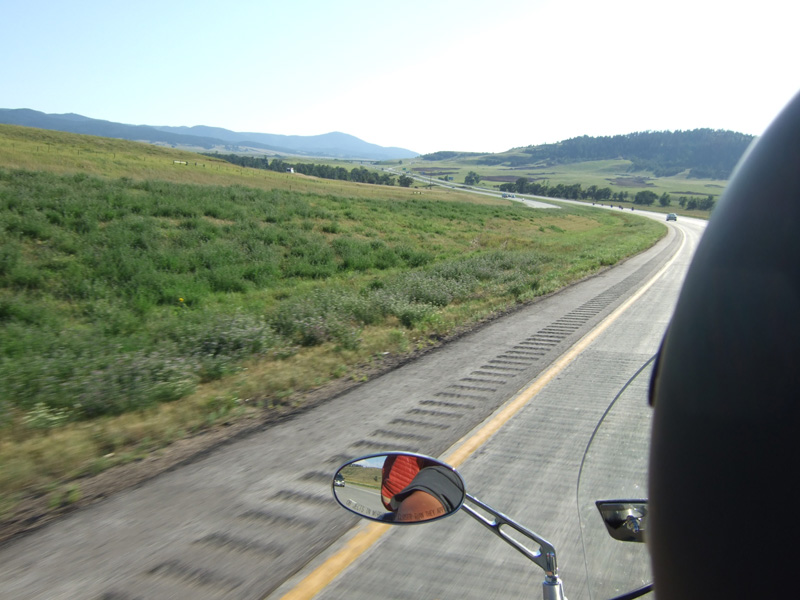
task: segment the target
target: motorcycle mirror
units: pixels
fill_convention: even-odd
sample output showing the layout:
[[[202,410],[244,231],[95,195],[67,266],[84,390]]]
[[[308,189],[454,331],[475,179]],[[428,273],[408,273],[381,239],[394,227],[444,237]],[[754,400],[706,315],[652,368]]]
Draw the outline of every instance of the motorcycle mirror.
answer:
[[[595,502],[609,534],[616,540],[628,542],[644,542],[645,538],[648,508],[646,500],[603,500]]]
[[[436,520],[457,512],[461,507],[466,496],[464,481],[458,472],[448,465],[428,456],[402,452],[390,452],[360,457],[346,463],[336,471],[332,484],[333,496],[342,507],[366,519],[395,524],[411,524]]]

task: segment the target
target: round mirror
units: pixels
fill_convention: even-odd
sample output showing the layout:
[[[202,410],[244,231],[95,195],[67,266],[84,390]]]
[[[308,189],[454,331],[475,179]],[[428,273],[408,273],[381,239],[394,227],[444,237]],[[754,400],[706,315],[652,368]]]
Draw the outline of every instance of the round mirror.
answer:
[[[388,523],[409,524],[432,521],[452,514],[460,508],[465,498],[465,486],[462,478],[452,467],[427,456],[409,453],[390,452],[362,457],[344,464],[334,475],[332,486],[334,497],[346,509],[364,518]]]

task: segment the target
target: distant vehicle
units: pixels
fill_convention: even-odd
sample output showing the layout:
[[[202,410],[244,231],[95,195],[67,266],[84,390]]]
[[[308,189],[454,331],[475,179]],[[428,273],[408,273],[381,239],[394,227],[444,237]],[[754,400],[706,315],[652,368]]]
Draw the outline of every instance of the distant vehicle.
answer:
[[[674,213],[669,213],[666,218],[666,221],[677,221],[677,215]]]
[[[345,487],[345,482],[344,478],[341,473],[336,473],[333,483],[335,487]]]

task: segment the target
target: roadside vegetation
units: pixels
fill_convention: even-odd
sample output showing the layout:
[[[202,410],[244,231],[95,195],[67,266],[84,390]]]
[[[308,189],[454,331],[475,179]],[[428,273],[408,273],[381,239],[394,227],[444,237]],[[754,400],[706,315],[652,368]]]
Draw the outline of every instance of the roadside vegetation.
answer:
[[[0,521],[24,496],[47,495],[58,505],[80,499],[80,478],[138,458],[208,427],[299,407],[307,393],[337,381],[359,381],[384,361],[409,355],[494,315],[560,288],[651,246],[665,231],[661,224],[624,212],[598,211],[588,207],[530,209],[507,201],[473,197],[450,190],[421,190],[340,182],[240,168],[193,154],[129,142],[0,126]]]
[[[343,468],[341,472],[347,484],[376,489],[380,489],[381,485],[381,477],[382,469],[377,467],[371,467],[358,464],[352,464]]]
[[[394,186],[396,182],[394,177],[388,173],[360,166],[349,169],[339,164],[331,164],[311,162],[287,162],[279,158],[269,158],[265,156],[255,156],[231,154],[203,154],[207,156],[212,156],[237,165],[251,168],[283,172],[299,173],[323,179],[327,179]]]

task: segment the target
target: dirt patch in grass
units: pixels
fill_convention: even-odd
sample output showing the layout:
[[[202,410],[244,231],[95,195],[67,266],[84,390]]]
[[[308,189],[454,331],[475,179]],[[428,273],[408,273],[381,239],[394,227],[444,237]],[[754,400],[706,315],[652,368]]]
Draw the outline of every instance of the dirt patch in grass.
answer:
[[[650,178],[644,177],[618,177],[613,179],[609,178],[606,180],[613,184],[622,187],[652,187],[655,185],[650,182]]]
[[[460,171],[457,169],[453,169],[430,167],[413,167],[411,170],[418,173],[425,174],[429,173],[435,175],[457,174]]]
[[[481,181],[504,182],[515,182],[522,176],[518,175],[507,175],[505,176],[481,176]],[[546,177],[540,177],[531,175],[525,178],[530,182],[546,180]]]
[[[482,181],[503,182],[516,182],[519,177],[517,176],[482,176],[481,179]]]

